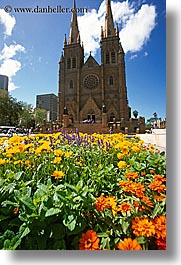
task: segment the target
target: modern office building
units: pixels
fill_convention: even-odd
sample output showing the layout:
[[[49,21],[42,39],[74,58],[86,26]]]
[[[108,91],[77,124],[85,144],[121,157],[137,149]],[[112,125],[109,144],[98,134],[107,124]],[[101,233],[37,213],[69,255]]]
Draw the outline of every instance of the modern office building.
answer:
[[[2,89],[8,91],[8,79],[9,81],[8,76],[4,75],[0,75],[0,89]]]
[[[56,121],[57,119],[57,96],[55,94],[51,93],[52,94],[47,94],[37,95],[36,98],[36,108],[45,109],[47,112],[47,120],[50,121]]]

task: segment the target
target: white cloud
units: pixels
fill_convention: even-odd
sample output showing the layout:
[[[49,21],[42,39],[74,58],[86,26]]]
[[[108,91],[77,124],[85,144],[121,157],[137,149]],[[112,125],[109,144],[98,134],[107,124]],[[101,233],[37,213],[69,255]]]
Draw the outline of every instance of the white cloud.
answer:
[[[4,46],[4,47],[0,53],[0,60],[6,60],[11,58],[15,56],[17,52],[24,52],[25,50],[25,49],[22,45],[18,44],[13,44],[9,46],[8,47],[5,43]]]
[[[120,40],[122,44],[125,53],[129,52],[135,52],[140,51],[149,39],[152,30],[154,29],[156,16],[155,6],[151,5],[143,4],[139,10],[134,7],[134,6],[129,4],[128,0],[121,2],[116,2],[112,1],[111,3],[114,21],[121,27],[120,36]],[[104,0],[97,11],[94,9],[87,13],[82,16],[78,16],[78,21],[81,38],[84,44],[85,55],[89,55],[90,50],[94,56],[95,55],[100,46],[99,44],[101,32],[101,26],[105,27],[104,26],[105,15],[106,5]]]
[[[0,74],[3,74],[8,76],[9,78],[9,83],[8,90],[10,91],[15,89],[18,87],[13,83],[12,79],[21,68],[21,62],[13,58],[16,54],[18,52],[24,52],[25,50],[25,49],[22,45],[18,44],[15,44],[8,46],[5,44],[3,49],[0,53]],[[1,62],[2,60],[2,64]]]
[[[17,75],[15,74],[20,70],[22,66],[20,61],[15,58],[14,58],[18,52],[25,52],[25,48],[22,45],[14,43],[8,46],[5,43],[3,48],[0,52],[0,74],[6,75],[9,77],[9,81],[8,90],[11,91],[17,88],[17,87],[13,81],[13,77]],[[10,36],[12,35],[12,31],[16,23],[16,22],[15,18],[11,16],[2,9],[0,9],[0,24],[3,24],[5,28],[4,35],[6,36]]]
[[[155,25],[155,20],[156,16],[155,7],[153,6],[146,5],[142,5],[141,9],[136,13],[130,17],[125,26],[121,31],[120,33],[120,37],[125,53],[129,51],[133,52],[140,51],[149,39],[151,32],[154,29]]]
[[[0,24],[1,24],[5,27],[5,31],[4,34],[10,36],[12,33],[12,31],[16,23],[16,22],[15,18],[8,13],[5,12],[4,9],[0,9]]]
[[[130,60],[132,60],[138,57],[138,55],[136,54],[132,54],[129,59]]]

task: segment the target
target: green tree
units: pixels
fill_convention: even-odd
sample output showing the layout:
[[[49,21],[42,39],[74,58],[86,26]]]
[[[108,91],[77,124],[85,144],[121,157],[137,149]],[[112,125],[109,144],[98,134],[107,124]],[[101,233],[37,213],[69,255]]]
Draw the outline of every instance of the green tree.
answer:
[[[18,126],[20,117],[22,113],[22,103],[17,101],[16,99],[9,95],[7,91],[1,90],[0,91],[0,125]]]
[[[46,118],[47,112],[45,109],[36,108],[34,109],[34,113],[36,124],[37,126],[37,124],[41,125]]]
[[[34,107],[30,104],[28,104],[23,102],[21,103],[22,105],[22,113],[20,117],[20,121],[19,123],[20,127],[30,128],[35,126],[34,111]]]

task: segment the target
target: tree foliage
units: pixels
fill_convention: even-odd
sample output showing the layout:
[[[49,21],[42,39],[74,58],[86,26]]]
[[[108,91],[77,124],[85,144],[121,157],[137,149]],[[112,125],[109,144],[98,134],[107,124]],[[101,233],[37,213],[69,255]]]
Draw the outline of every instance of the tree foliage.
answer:
[[[22,113],[22,103],[17,101],[17,100],[8,94],[7,91],[1,90],[0,91],[0,125],[4,125],[17,126],[19,122],[20,116]]]

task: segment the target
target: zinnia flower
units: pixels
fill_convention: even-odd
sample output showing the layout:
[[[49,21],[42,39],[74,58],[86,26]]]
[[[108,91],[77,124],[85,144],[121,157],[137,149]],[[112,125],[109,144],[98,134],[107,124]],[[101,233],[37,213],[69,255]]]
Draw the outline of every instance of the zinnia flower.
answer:
[[[126,175],[127,178],[129,179],[133,179],[134,180],[138,178],[139,178],[139,176],[137,172],[128,172]]]
[[[119,242],[117,245],[118,249],[121,250],[142,250],[142,248],[139,243],[138,243],[136,239],[133,239],[133,240],[130,238],[125,238],[123,242]]]
[[[120,161],[123,157],[123,154],[122,153],[118,153],[117,156],[117,157]]]
[[[154,181],[149,185],[151,186],[149,186],[151,190],[156,191],[160,193],[164,192],[166,188],[165,184],[162,183],[162,181]]]
[[[126,162],[124,161],[119,161],[118,163],[118,167],[121,169],[125,167],[126,167]]]
[[[97,198],[96,197],[95,207],[96,205],[96,210],[100,211],[104,211],[105,208],[107,208],[107,201],[105,197],[101,194],[101,196]]]
[[[82,238],[79,239],[79,250],[100,250],[99,243],[100,240],[99,239],[96,232],[92,230],[88,230],[86,233],[82,233]]]
[[[53,176],[57,179],[61,178],[66,175],[61,171],[59,171],[55,170],[52,175]]]
[[[0,165],[4,165],[6,162],[6,160],[4,159],[0,159]]]
[[[135,236],[144,236],[149,237],[154,235],[155,233],[155,226],[153,222],[148,220],[147,218],[139,219],[141,218],[137,217],[133,220],[132,221],[132,226],[133,232]]]
[[[166,250],[166,240],[161,239],[157,239],[155,242],[158,248],[158,250]]]
[[[132,208],[130,204],[126,202],[123,202],[122,204],[118,206],[117,211],[121,211],[123,213],[127,213],[127,212],[132,210]]]

